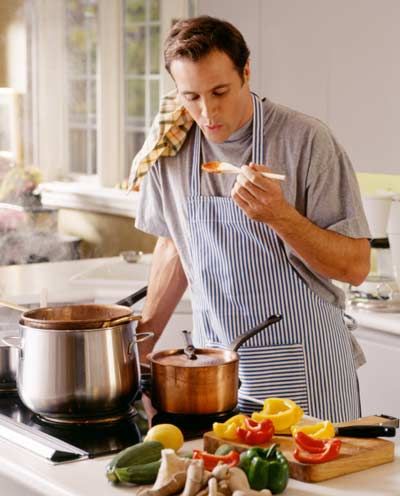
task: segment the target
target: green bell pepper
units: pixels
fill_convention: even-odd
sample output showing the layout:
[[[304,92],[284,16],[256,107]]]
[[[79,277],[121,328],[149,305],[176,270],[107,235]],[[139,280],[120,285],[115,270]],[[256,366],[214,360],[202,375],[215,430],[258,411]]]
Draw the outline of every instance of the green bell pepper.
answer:
[[[250,449],[242,453],[239,466],[243,469],[247,476],[251,488],[255,490],[269,489],[274,494],[278,494],[284,491],[287,485],[289,476],[289,464],[282,452],[277,449],[277,445],[275,443],[270,447],[265,449],[256,447]]]

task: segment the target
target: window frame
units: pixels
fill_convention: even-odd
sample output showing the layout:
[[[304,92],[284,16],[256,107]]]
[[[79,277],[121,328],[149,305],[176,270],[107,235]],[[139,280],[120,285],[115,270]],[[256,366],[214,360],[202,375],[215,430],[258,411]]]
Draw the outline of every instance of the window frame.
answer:
[[[65,42],[65,7],[64,0],[31,0],[32,8],[32,40],[30,51],[32,82],[32,160],[41,170],[46,181],[50,181],[71,178],[69,169],[67,87],[67,58]],[[97,174],[92,176],[84,175],[73,180],[81,180],[105,187],[111,187],[124,180],[125,146],[125,102],[123,26],[123,16],[124,0],[98,0],[98,39],[99,47],[97,61],[98,84],[96,101],[97,107]],[[160,0],[160,16],[161,22],[160,39],[163,40],[173,20],[193,15],[196,9],[195,0]],[[160,95],[173,87],[165,69],[161,66]]]

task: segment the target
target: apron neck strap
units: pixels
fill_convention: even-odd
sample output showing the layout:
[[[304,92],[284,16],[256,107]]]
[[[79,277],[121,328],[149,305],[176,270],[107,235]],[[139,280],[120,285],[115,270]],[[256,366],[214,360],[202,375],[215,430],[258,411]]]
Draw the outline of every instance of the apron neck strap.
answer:
[[[252,139],[252,162],[259,164],[263,164],[264,150],[263,116],[263,108],[261,99],[254,93],[251,93],[253,106],[253,116]],[[199,126],[196,125],[194,145],[191,174],[191,196],[200,196],[201,159],[201,138],[202,134]]]

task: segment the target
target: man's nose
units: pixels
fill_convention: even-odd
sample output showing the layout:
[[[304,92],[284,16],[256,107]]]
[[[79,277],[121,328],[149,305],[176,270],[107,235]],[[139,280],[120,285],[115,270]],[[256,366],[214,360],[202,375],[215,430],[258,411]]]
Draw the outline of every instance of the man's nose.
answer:
[[[203,99],[201,102],[201,115],[208,120],[212,120],[215,116],[216,112],[216,103],[209,99]]]

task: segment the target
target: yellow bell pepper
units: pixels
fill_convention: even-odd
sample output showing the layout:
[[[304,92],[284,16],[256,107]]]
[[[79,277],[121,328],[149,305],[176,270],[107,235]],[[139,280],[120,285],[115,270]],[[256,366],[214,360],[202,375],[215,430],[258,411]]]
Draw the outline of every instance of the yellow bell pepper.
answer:
[[[311,425],[305,425],[301,426],[295,425],[291,427],[291,431],[293,436],[299,431],[303,432],[309,436],[316,439],[329,439],[335,437],[335,429],[332,423],[328,421],[324,421]]]
[[[304,413],[302,409],[292,400],[283,398],[267,398],[264,403],[262,411],[252,413],[252,419],[261,422],[262,420],[269,419],[273,422],[276,433],[290,433],[290,427],[298,422],[302,417]]]
[[[232,417],[223,423],[215,422],[213,424],[213,431],[215,435],[223,439],[230,440],[236,440],[238,439],[236,431],[238,427],[242,427],[244,420],[246,416],[242,414],[239,414]]]

